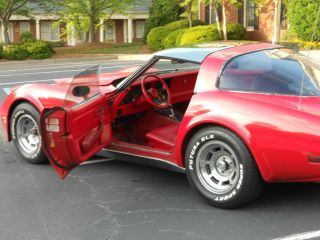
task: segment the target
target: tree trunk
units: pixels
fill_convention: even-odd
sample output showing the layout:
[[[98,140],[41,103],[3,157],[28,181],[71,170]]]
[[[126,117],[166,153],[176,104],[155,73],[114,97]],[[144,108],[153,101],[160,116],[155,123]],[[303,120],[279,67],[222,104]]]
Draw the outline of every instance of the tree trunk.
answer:
[[[189,28],[192,28],[193,27],[192,18],[192,1],[190,1],[187,6],[188,18],[189,24]]]
[[[221,30],[220,23],[219,15],[216,2],[217,1],[213,0],[211,2],[213,10],[214,10],[215,18],[218,32],[220,33],[218,34],[221,34]]]
[[[2,41],[5,46],[11,43],[10,42],[10,41],[8,29],[9,21],[2,19],[1,22],[1,29],[2,37]]]
[[[227,35],[227,25],[226,10],[226,1],[224,0],[222,0],[222,7],[223,23],[223,36],[225,41],[228,40]]]
[[[90,0],[90,29],[89,27],[90,35],[89,42],[92,43],[94,43],[96,40],[96,9],[96,1],[94,0]]]
[[[93,12],[92,15],[90,17],[90,43],[94,43],[96,40],[96,31],[95,27],[96,23],[95,19],[95,15]]]

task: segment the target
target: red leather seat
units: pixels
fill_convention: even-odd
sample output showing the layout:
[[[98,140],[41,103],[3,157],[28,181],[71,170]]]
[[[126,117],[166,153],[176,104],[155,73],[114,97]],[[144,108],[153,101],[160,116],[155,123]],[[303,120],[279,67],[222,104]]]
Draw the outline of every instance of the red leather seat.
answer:
[[[151,131],[146,134],[146,137],[150,146],[164,149],[168,150],[174,148],[178,131],[180,124],[179,122],[175,123],[172,123],[159,128],[155,129]]]

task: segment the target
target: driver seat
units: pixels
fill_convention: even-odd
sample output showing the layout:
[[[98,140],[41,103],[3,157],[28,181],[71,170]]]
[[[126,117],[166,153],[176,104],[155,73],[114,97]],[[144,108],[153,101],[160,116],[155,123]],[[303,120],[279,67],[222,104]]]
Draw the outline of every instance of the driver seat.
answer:
[[[146,136],[148,142],[151,147],[162,148],[160,149],[170,150],[174,148],[176,143],[176,139],[178,131],[180,124],[179,122],[175,122],[153,130],[147,133]]]

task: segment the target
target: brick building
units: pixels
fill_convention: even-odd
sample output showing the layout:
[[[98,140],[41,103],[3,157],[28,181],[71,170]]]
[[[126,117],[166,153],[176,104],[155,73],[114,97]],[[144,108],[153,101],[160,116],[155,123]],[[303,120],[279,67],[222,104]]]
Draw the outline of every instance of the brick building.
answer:
[[[101,26],[97,33],[96,41],[99,42],[122,43],[129,43],[143,38],[145,30],[145,24],[146,20],[149,16],[149,7],[151,3],[151,0],[142,0],[130,10],[123,14],[114,13],[109,20],[100,19]],[[53,42],[66,41],[68,45],[76,45],[81,43],[76,34],[71,30],[67,36],[63,35],[63,29],[68,26],[55,23],[59,20],[58,16],[53,15],[49,15],[39,11],[39,12],[30,17],[18,16],[12,16],[10,20],[9,31],[9,37],[11,42],[19,42],[21,33],[25,31],[29,31],[33,33],[34,37],[40,40],[50,41]],[[0,28],[0,43],[2,38],[1,25]],[[106,17],[110,14],[106,13]]]
[[[286,9],[282,1],[284,0],[266,0],[266,3],[261,7],[258,16],[256,13],[256,7],[253,0],[243,0],[242,6],[238,8],[230,4],[229,3],[226,7],[227,22],[239,23],[244,25],[247,31],[247,39],[261,41],[276,42],[280,42],[280,37],[281,31],[287,29],[286,14]],[[212,24],[215,23],[215,17],[214,13],[213,8],[210,4],[204,4],[203,1],[199,0],[198,5],[199,6],[198,17],[200,20],[204,21],[208,24]],[[219,14],[220,22],[222,18],[221,9],[218,10]]]

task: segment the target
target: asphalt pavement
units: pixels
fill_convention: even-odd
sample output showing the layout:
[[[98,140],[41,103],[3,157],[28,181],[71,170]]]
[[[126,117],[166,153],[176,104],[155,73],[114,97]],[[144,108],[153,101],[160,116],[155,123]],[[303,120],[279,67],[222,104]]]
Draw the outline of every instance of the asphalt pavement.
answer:
[[[12,143],[6,143],[1,140],[0,145],[0,240],[139,240],[167,240],[184,239],[236,240],[307,239],[318,239],[320,226],[320,185],[303,183],[277,184],[268,185],[262,196],[252,203],[238,210],[223,210],[214,208],[203,202],[189,186],[185,175],[149,167],[127,163],[117,160],[106,160],[96,161],[80,166],[64,180],[60,180],[50,165],[32,165],[25,163],[17,153]],[[48,85],[55,79],[70,77],[98,63],[89,62],[71,63],[40,65],[25,65],[0,67],[0,101],[2,101],[11,87],[28,82],[40,82]],[[141,61],[103,61],[104,71],[114,70],[127,66],[142,65]]]

